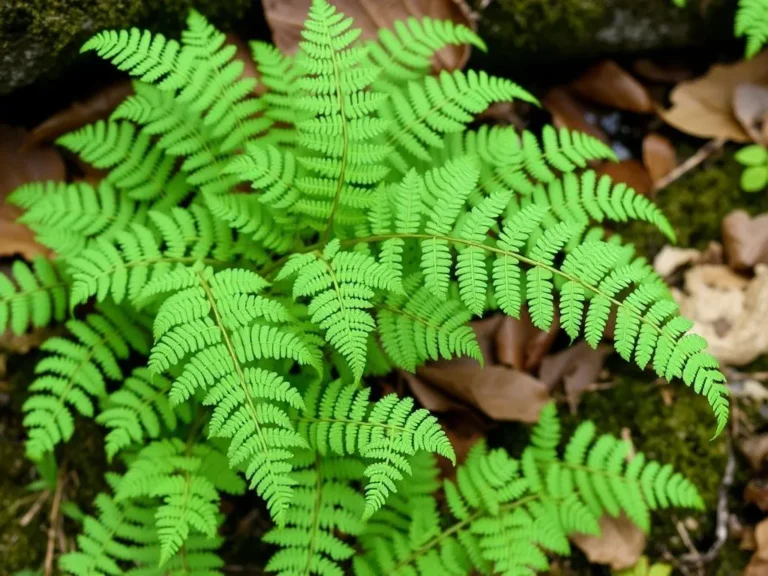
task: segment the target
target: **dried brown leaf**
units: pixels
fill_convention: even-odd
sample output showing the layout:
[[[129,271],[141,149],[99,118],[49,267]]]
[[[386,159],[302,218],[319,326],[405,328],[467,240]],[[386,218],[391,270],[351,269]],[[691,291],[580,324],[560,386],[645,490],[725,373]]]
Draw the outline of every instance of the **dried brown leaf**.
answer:
[[[572,411],[577,409],[580,398],[584,391],[597,382],[606,358],[610,355],[612,348],[606,345],[600,345],[597,349],[593,349],[584,342],[580,342],[554,355],[545,356],[539,372],[539,378],[551,391],[558,383],[563,382],[566,398]]]
[[[402,372],[403,377],[407,383],[413,395],[419,402],[422,406],[432,412],[462,412],[468,409],[467,405],[458,401],[447,394],[442,390],[424,382],[422,379],[413,374]]]
[[[721,223],[724,248],[728,264],[733,268],[739,270],[750,269],[759,263],[768,263],[768,214],[764,214],[753,217],[741,209],[728,214]]]
[[[748,482],[744,492],[744,499],[746,503],[754,504],[764,511],[768,511],[768,481],[761,479],[753,479]]]
[[[602,164],[596,171],[599,176],[606,175],[610,176],[613,181],[623,183],[632,188],[639,194],[646,195],[652,194],[653,186],[653,182],[648,171],[641,161],[633,159],[629,159],[618,162],[607,162]]]
[[[584,552],[590,562],[609,565],[612,570],[622,570],[630,568],[637,563],[646,545],[647,536],[623,514],[616,519],[607,515],[602,516],[600,520],[601,535],[595,536],[578,534],[571,537],[572,542]]]
[[[614,108],[641,113],[653,113],[654,107],[650,95],[643,85],[634,78],[613,60],[606,60],[590,68],[571,84],[572,89],[581,96],[594,102]]]
[[[75,102],[70,107],[55,114],[33,129],[26,137],[24,143],[24,148],[30,148],[45,142],[52,142],[61,135],[89,124],[108,117],[125,98],[133,93],[131,81],[122,81],[103,88],[95,94],[82,102]]]
[[[675,149],[671,142],[665,137],[657,133],[649,133],[644,138],[642,144],[642,154],[643,162],[654,184],[660,181],[677,167],[677,158]]]
[[[764,83],[768,81],[768,51],[765,51],[754,58],[728,65],[715,65],[703,76],[697,79],[679,84],[670,94],[671,108],[659,112],[664,121],[685,133],[706,138],[722,138],[737,142],[748,142],[750,138],[733,114],[733,97],[736,86],[746,83]]]
[[[632,68],[633,72],[644,79],[652,82],[667,83],[678,83],[689,79],[693,76],[693,72],[689,68],[668,65],[665,63],[661,63],[645,58],[634,61]]]
[[[599,139],[605,143],[609,142],[608,137],[602,129],[588,122],[585,118],[586,110],[581,103],[572,96],[567,89],[560,87],[556,87],[549,90],[542,100],[542,105],[553,115],[553,124],[558,128],[564,127],[588,134]]]
[[[24,129],[0,125],[0,257],[20,254],[28,260],[39,254],[49,254],[48,250],[35,242],[33,233],[26,227],[15,222],[20,214],[19,210],[5,201],[6,197],[19,186],[28,182],[49,180],[62,181],[66,175],[65,165],[58,152],[53,148],[41,146],[28,149],[22,149],[25,133]]]
[[[528,374],[499,365],[493,365],[482,368],[474,361],[459,359],[428,364],[417,371],[422,380],[455,398],[477,408],[491,418],[497,420],[509,420],[527,422],[536,422],[540,411],[550,398],[547,388],[542,382]]]
[[[740,446],[741,451],[747,458],[754,469],[759,470],[768,453],[768,434],[759,434],[744,439]]]
[[[756,544],[756,550],[751,559],[744,573],[745,576],[765,576],[768,572],[768,519],[765,519],[755,527],[754,536]]]
[[[336,0],[332,3],[338,10],[354,20],[354,25],[362,30],[362,38],[370,39],[375,37],[380,29],[391,27],[393,22],[411,17],[420,18],[427,16],[435,19],[448,20],[474,29],[474,23],[470,10],[463,0],[388,0],[384,2],[380,0]],[[262,0],[265,16],[273,34],[273,40],[276,46],[286,53],[294,53],[300,39],[300,33],[312,0]],[[470,53],[470,46],[450,46],[437,54],[437,69],[461,69],[468,60]]]
[[[533,325],[526,307],[524,308],[519,319],[503,316],[496,335],[496,354],[499,362],[519,370],[530,372],[540,365],[541,361],[551,348],[559,332],[559,322],[556,318],[548,332],[543,331]]]
[[[763,126],[763,120],[768,110],[768,86],[750,83],[744,83],[735,87],[733,98],[733,111],[734,115],[750,138],[757,143],[763,142],[761,133]]]

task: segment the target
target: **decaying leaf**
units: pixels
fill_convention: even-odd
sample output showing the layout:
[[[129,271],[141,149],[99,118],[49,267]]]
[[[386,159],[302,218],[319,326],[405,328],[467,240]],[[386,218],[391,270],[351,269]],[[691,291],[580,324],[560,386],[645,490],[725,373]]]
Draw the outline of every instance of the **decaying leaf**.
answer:
[[[571,87],[581,96],[594,102],[622,110],[641,113],[652,113],[654,109],[652,100],[646,88],[634,78],[613,60],[606,60],[590,68],[572,83]]]
[[[762,510],[764,511],[768,511],[768,482],[761,479],[751,479],[748,483],[744,491],[744,499],[746,503],[754,504]]]
[[[653,265],[654,270],[663,278],[668,278],[679,269],[690,264],[695,264],[701,261],[702,253],[698,250],[691,248],[680,248],[675,246],[665,245],[654,258]]]
[[[660,63],[646,58],[642,58],[633,63],[632,70],[635,74],[648,81],[655,82],[675,84],[690,79],[693,75],[692,71],[688,68],[670,65],[664,63]]]
[[[26,132],[21,128],[0,126],[0,257],[20,254],[28,260],[39,254],[47,254],[48,250],[35,242],[33,233],[26,227],[15,222],[20,213],[18,209],[8,204],[4,199],[18,186],[33,181],[64,180],[66,175],[65,165],[58,152],[53,148],[41,146],[28,149],[22,149]]]
[[[427,16],[435,19],[448,20],[474,29],[474,24],[469,8],[462,0],[389,0],[385,2],[378,0],[336,0],[332,3],[338,10],[354,20],[355,27],[362,29],[362,38],[369,39],[374,38],[380,29],[390,27],[394,21],[411,17],[420,18]],[[312,0],[262,0],[266,18],[272,32],[274,44],[284,52],[294,53],[300,39],[300,33]],[[444,49],[437,54],[437,63],[439,69],[461,69],[466,63],[470,54],[470,46],[458,46]]]
[[[549,394],[546,385],[529,374],[500,365],[492,365],[481,368],[477,362],[463,359],[428,364],[418,371],[418,376],[427,383],[444,391],[450,396],[477,408],[491,418],[497,420],[536,422],[542,408],[549,400]]]
[[[61,135],[102,119],[107,118],[117,106],[121,102],[133,92],[131,81],[122,81],[103,88],[95,94],[82,102],[75,102],[70,107],[55,114],[29,132],[24,141],[24,148],[30,148],[44,142],[52,142]]]
[[[520,320],[507,316],[502,317],[495,339],[497,357],[499,362],[513,368],[527,372],[531,372],[538,367],[541,361],[551,348],[559,332],[559,322],[556,317],[549,331],[545,332],[534,326],[530,319],[527,308],[523,308]]]
[[[755,530],[756,550],[751,559],[749,564],[744,572],[744,576],[765,576],[768,572],[768,519],[761,521],[756,527]]]
[[[677,167],[677,158],[675,149],[671,142],[665,137],[657,133],[649,133],[644,138],[642,144],[642,154],[643,162],[649,174],[654,185],[660,181]]]
[[[737,142],[746,142],[751,139],[733,114],[733,100],[735,88],[744,83],[764,83],[768,81],[768,50],[752,59],[728,65],[714,65],[706,75],[697,79],[679,84],[670,95],[672,105],[669,109],[659,111],[663,121],[688,134],[708,138],[721,138]]]
[[[653,189],[653,181],[648,171],[641,161],[633,159],[629,159],[618,162],[604,162],[596,171],[598,176],[607,175],[615,182],[621,182],[632,188],[638,193],[644,195],[649,195]]]
[[[724,246],[728,264],[735,269],[750,269],[759,263],[768,263],[768,213],[753,217],[741,209],[728,214],[722,221],[722,233]]]
[[[747,458],[754,469],[759,470],[768,453],[768,434],[758,434],[746,438],[740,445],[740,449]]]
[[[572,542],[584,552],[590,562],[609,565],[614,570],[624,570],[636,565],[646,545],[646,535],[623,514],[617,518],[606,515],[602,516],[600,520],[601,535],[595,536],[578,534],[571,537]]]
[[[542,105],[553,115],[553,124],[558,128],[564,127],[591,135],[606,143],[610,140],[602,129],[588,122],[585,118],[586,111],[582,105],[564,88],[560,87],[556,87],[549,90],[542,99]]]
[[[744,83],[735,87],[733,98],[733,109],[734,115],[750,138],[755,142],[766,143],[762,141],[762,129],[765,118],[768,113],[768,86],[750,83]]]
[[[685,275],[685,292],[673,291],[680,304],[681,313],[694,321],[693,331],[706,338],[709,344],[709,352],[724,364],[739,366],[750,363],[768,350],[768,332],[765,322],[768,317],[768,268],[764,265],[757,265],[754,279],[750,280],[736,274],[726,266],[702,265],[688,270]]]
[[[539,378],[550,390],[562,380],[569,407],[575,412],[582,394],[590,386],[597,382],[606,358],[610,355],[612,348],[606,345],[601,345],[595,350],[582,341],[556,354],[547,356],[543,360],[539,374]]]

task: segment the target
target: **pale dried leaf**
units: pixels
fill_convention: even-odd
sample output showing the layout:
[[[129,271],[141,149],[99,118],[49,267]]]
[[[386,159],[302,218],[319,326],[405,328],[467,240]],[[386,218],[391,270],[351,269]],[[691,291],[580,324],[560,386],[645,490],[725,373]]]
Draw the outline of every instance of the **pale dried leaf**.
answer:
[[[747,458],[754,469],[759,470],[768,453],[768,434],[759,434],[747,438],[739,445],[742,452]]]
[[[653,269],[663,278],[667,278],[679,269],[690,264],[695,264],[700,262],[702,255],[700,251],[692,248],[680,248],[675,246],[665,245],[653,260]]]
[[[612,570],[623,570],[634,566],[639,560],[646,545],[647,538],[645,534],[623,514],[617,518],[606,515],[602,516],[600,520],[601,535],[596,536],[577,534],[571,537],[572,542],[583,551],[590,562],[609,565]]]
[[[687,134],[708,138],[722,138],[737,142],[748,142],[750,138],[733,114],[733,98],[735,87],[748,82],[761,83],[768,81],[768,50],[752,59],[728,65],[714,65],[706,75],[697,79],[679,84],[670,95],[672,105],[669,109],[658,112],[664,121]]]
[[[590,68],[572,83],[571,87],[581,96],[591,101],[617,109],[640,113],[653,113],[654,107],[650,95],[643,85],[634,78],[613,60],[606,60]]]
[[[733,98],[733,111],[736,118],[749,136],[754,142],[766,144],[762,139],[761,131],[762,131],[764,117],[768,111],[768,86],[749,83],[745,83],[736,86]]]
[[[390,28],[394,21],[406,19],[410,17],[421,18],[427,16],[435,19],[446,20],[474,28],[474,22],[470,15],[470,10],[463,0],[389,0],[385,2],[378,0],[334,0],[333,4],[338,10],[354,20],[354,26],[362,30],[362,39],[374,39],[381,28]],[[282,52],[294,53],[300,39],[300,33],[312,0],[263,0],[264,13],[273,35],[273,42]],[[469,59],[470,47],[466,46],[448,47],[437,54],[437,69],[461,69]]]
[[[49,180],[62,181],[66,175],[65,165],[58,151],[50,147],[40,146],[28,149],[22,149],[25,133],[24,129],[0,125],[0,257],[21,254],[25,259],[30,259],[39,254],[49,254],[48,250],[35,242],[33,233],[26,227],[15,222],[21,211],[6,202],[6,197],[19,186],[28,182]]]
[[[450,396],[477,408],[491,418],[497,420],[519,421],[532,423],[538,420],[539,412],[549,400],[549,393],[545,384],[528,374],[499,365],[493,365],[482,368],[475,362],[461,360],[443,361],[429,364],[419,369],[418,374],[423,381],[446,392]]]
[[[727,261],[730,266],[735,269],[750,269],[759,263],[768,263],[768,214],[764,214],[753,217],[741,209],[728,214],[721,223],[723,240]]]
[[[677,158],[675,149],[671,142],[665,137],[657,133],[649,133],[644,138],[642,144],[642,154],[643,162],[654,184],[660,181],[677,167]]]

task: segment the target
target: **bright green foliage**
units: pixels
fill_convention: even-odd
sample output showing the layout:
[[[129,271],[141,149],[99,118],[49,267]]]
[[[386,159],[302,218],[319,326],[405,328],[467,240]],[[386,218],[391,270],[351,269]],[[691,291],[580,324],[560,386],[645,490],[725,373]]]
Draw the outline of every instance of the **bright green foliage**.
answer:
[[[407,511],[410,522],[404,526],[398,515],[388,515],[394,519],[377,525],[376,537],[364,539],[366,554],[355,561],[355,573],[360,576],[384,574],[496,574],[523,575],[548,570],[549,564],[545,552],[567,555],[570,551],[568,536],[574,533],[599,534],[599,519],[602,514],[617,516],[622,512],[647,532],[649,510],[675,506],[701,509],[702,502],[694,487],[668,465],[663,466],[639,453],[627,460],[631,446],[625,442],[604,434],[593,445],[594,427],[590,422],[583,423],[569,440],[562,458],[558,454],[560,431],[554,405],[550,403],[542,412],[539,424],[534,428],[531,443],[518,461],[501,449],[489,450],[482,442],[473,447],[464,464],[458,469],[455,482],[444,481],[444,496],[453,518],[450,524],[442,524],[435,499],[419,494],[412,496]]]
[[[14,334],[23,334],[30,326],[36,328],[46,326],[54,321],[61,321],[65,318],[67,310],[68,284],[52,262],[42,256],[34,258],[32,267],[20,260],[15,261],[11,268],[12,277],[0,273],[0,334],[9,329]]]
[[[519,460],[479,447],[444,490],[456,523],[448,533],[436,499],[435,458],[454,460],[454,450],[436,418],[407,397],[379,396],[367,383],[397,368],[413,372],[428,361],[465,356],[484,359],[469,320],[495,310],[518,318],[526,312],[537,327],[549,331],[556,318],[569,337],[597,347],[615,316],[614,341],[619,355],[668,379],[678,378],[709,400],[720,433],[729,417],[725,378],[653,269],[612,231],[631,219],[647,222],[672,240],[675,233],[657,207],[636,192],[588,169],[590,161],[615,158],[608,146],[585,134],[546,126],[539,133],[483,125],[477,116],[493,103],[536,98],[509,80],[474,71],[432,71],[438,50],[467,43],[484,50],[483,42],[466,27],[427,18],[406,20],[364,42],[354,23],[325,0],[313,0],[296,54],[289,57],[267,43],[252,43],[260,90],[225,36],[194,11],[179,41],[141,30],[99,32],[83,46],[134,77],[134,92],[107,118],[60,138],[58,144],[106,173],[100,184],[29,183],[10,196],[40,241],[54,250],[55,259],[13,264],[10,277],[0,276],[0,327],[17,333],[63,319],[72,335],[48,339],[24,408],[30,457],[40,460],[72,436],[77,417],[93,417],[106,428],[105,453],[127,468],[123,478],[110,477],[115,497],[99,496],[99,515],[87,518],[77,551],[62,558],[61,569],[73,574],[218,574],[222,564],[217,554],[220,494],[254,490],[276,525],[265,538],[279,548],[267,569],[286,575],[373,573],[434,574],[503,571],[522,574],[547,567],[546,551],[568,553],[567,533],[596,531],[598,514],[623,512],[646,529],[649,509],[668,504],[697,505],[694,489],[668,468],[636,458],[625,464],[625,445],[608,437],[592,442],[590,425],[580,428],[561,459],[556,452],[560,434],[550,408],[534,433],[534,442]]]
[[[739,4],[735,19],[734,32],[737,37],[746,37],[747,41],[746,48],[746,56],[750,58],[756,55],[761,49],[768,38],[768,2],[765,0],[739,0]]]
[[[737,152],[734,157],[741,164],[745,166],[741,176],[741,186],[744,191],[752,193],[764,190],[768,185],[768,151],[761,145],[754,144],[746,146]]]
[[[91,417],[95,415],[93,401],[103,399],[107,396],[106,380],[118,381],[122,379],[122,371],[119,362],[127,358],[132,350],[145,355],[148,351],[147,336],[143,329],[135,324],[122,310],[110,304],[104,304],[100,314],[89,314],[82,320],[70,320],[65,324],[72,338],[53,337],[44,342],[41,349],[48,354],[36,365],[36,377],[28,389],[33,393],[25,402],[22,408],[25,413],[24,424],[29,430],[27,453],[31,459],[38,460],[60,442],[68,440],[74,432],[74,422],[72,411]]]

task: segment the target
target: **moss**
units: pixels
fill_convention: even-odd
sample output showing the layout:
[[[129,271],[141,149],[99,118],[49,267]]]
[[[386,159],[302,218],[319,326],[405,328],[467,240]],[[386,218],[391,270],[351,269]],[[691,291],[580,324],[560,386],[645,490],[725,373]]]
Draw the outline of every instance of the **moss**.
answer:
[[[179,28],[190,8],[194,7],[211,18],[215,22],[225,27],[241,18],[251,4],[250,0],[233,0],[226,2],[211,0],[6,0],[0,4],[0,88],[0,94],[29,83],[45,72],[73,57],[82,41],[100,29],[145,26],[171,33]]]
[[[687,174],[660,192],[655,200],[670,221],[678,237],[678,245],[703,249],[712,240],[721,241],[721,221],[730,212],[737,209],[743,209],[752,214],[768,211],[768,194],[748,194],[741,191],[739,183],[742,167],[733,158],[736,147],[727,148]],[[665,239],[642,222],[621,226],[620,233],[625,239],[635,244],[640,254],[651,256],[660,249]],[[694,150],[681,150],[681,158],[693,154]]]
[[[650,383],[647,375],[622,363],[620,373],[614,373],[615,387],[605,391],[584,395],[577,416],[564,416],[564,433],[569,435],[582,420],[593,420],[599,432],[621,435],[624,428],[628,430],[636,450],[644,452],[648,457],[672,465],[696,485],[703,499],[705,508],[703,512],[676,510],[655,512],[648,551],[651,556],[660,557],[664,548],[678,554],[687,552],[676,531],[674,519],[687,519],[691,538],[704,550],[710,545],[715,525],[715,515],[720,483],[727,459],[727,447],[723,437],[711,441],[714,428],[714,420],[706,400],[687,389],[678,387],[667,389],[674,398],[671,402],[665,401],[665,396]]]

